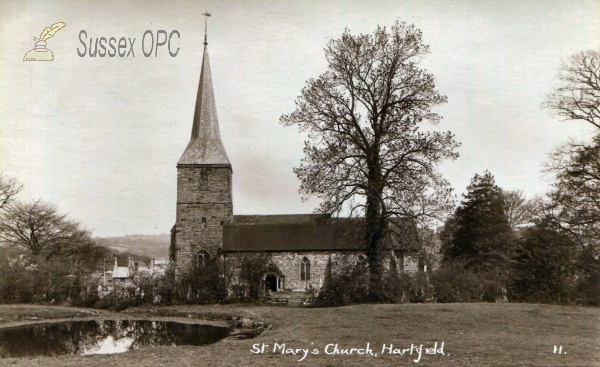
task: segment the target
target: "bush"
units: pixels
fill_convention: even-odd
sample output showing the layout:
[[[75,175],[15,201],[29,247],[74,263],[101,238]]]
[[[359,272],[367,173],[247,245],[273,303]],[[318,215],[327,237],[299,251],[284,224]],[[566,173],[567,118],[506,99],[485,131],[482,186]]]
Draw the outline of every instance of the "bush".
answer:
[[[258,301],[264,293],[265,286],[264,281],[264,277],[271,263],[272,256],[267,253],[255,253],[253,254],[247,254],[242,257],[237,259],[238,261],[233,260],[230,265],[233,267],[237,266],[239,277],[239,283],[238,283],[235,291],[236,301]]]
[[[471,269],[466,269],[463,263],[459,261],[446,261],[439,268],[432,272],[430,279],[433,290],[433,298],[438,302],[444,303],[459,302],[494,302],[503,299],[503,282],[502,277],[495,271],[477,272]]]
[[[107,291],[103,293],[101,298],[96,302],[95,307],[102,309],[109,309],[115,311],[120,311],[136,305],[135,298],[135,289],[129,285],[125,284],[117,283],[110,287],[109,287]]]
[[[81,272],[74,272],[62,261],[55,259],[47,261],[21,253],[5,254],[0,259],[0,303],[46,303],[55,304],[72,303],[80,298],[82,291],[82,286],[89,278]]]
[[[334,270],[330,257],[327,266],[324,283],[315,305],[317,307],[323,307],[338,306],[366,302],[368,296],[369,274],[366,261],[356,263],[345,257],[339,258]]]
[[[402,273],[400,277],[401,291],[402,293],[399,301],[414,303],[422,303],[434,300],[434,290],[430,281],[428,273],[421,272],[413,274]]]
[[[218,257],[205,258],[203,264],[196,261],[186,267],[182,267],[176,279],[175,285],[178,292],[179,301],[185,303],[199,304],[216,303],[223,302],[227,296],[225,280],[223,277],[223,261]]]
[[[567,236],[555,230],[545,223],[540,223],[535,226],[525,230],[517,245],[511,268],[510,294],[512,299],[527,302],[558,303],[573,303],[576,296],[576,244]]]
[[[598,306],[600,305],[600,259],[597,259],[587,251],[582,251],[578,260],[578,269],[576,273],[576,289],[575,302],[579,304]]]

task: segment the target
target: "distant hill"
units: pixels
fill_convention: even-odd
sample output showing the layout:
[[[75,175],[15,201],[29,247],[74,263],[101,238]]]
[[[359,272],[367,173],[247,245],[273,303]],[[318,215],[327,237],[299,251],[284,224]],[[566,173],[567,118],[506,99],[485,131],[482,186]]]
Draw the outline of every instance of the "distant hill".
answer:
[[[98,237],[94,238],[98,244],[104,246],[117,253],[128,252],[135,255],[143,255],[151,257],[153,255],[159,258],[168,258],[168,251],[170,243],[170,234],[161,234],[159,235],[128,235],[120,237],[105,237],[107,238]]]

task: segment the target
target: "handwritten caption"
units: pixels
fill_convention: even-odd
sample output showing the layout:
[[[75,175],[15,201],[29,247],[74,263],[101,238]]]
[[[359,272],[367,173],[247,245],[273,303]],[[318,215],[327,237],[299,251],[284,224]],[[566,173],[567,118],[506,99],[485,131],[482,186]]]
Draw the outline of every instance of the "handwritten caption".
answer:
[[[419,363],[424,355],[445,355],[444,350],[444,340],[441,343],[435,342],[429,347],[429,345],[412,343],[408,346],[404,347],[392,344],[384,344],[376,347],[367,342],[366,346],[357,348],[355,347],[349,348],[341,346],[337,343],[326,344],[323,348],[316,347],[312,342],[310,348],[295,348],[285,343],[275,343],[271,344],[263,343],[252,344],[251,353],[256,354],[272,354],[289,355],[299,357],[298,362],[303,362],[311,355],[336,355],[340,356],[345,355],[349,356],[353,355],[371,357],[376,357],[383,355],[410,356],[415,363]]]

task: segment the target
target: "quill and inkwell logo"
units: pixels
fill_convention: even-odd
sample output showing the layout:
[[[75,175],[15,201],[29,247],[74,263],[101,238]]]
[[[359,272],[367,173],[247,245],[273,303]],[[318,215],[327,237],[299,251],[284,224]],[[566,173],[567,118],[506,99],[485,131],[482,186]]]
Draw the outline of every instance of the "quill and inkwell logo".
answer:
[[[54,56],[52,51],[46,48],[47,40],[54,36],[55,33],[67,25],[63,22],[53,23],[50,27],[46,27],[41,34],[39,38],[33,37],[34,41],[36,41],[34,49],[31,50],[26,53],[22,61],[54,61]]]

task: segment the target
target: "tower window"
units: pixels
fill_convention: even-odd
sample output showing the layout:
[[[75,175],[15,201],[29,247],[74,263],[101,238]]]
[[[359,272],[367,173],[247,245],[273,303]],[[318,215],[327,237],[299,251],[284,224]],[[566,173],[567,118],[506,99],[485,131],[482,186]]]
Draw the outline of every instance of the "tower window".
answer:
[[[206,228],[207,223],[206,218],[203,217],[202,220],[202,227],[205,228]]]
[[[207,252],[203,250],[199,252],[197,256],[198,264],[199,266],[203,266],[208,263],[209,257],[209,256]]]
[[[205,168],[201,168],[200,173],[200,182],[203,183],[208,182],[208,176],[207,169]]]
[[[201,167],[200,172],[198,179],[199,189],[202,190],[207,190],[209,189],[208,176],[208,171],[206,168],[202,168]]]
[[[309,281],[311,276],[310,275],[310,266],[311,266],[310,262],[307,257],[305,257],[302,259],[301,266],[301,280],[304,280]]]

